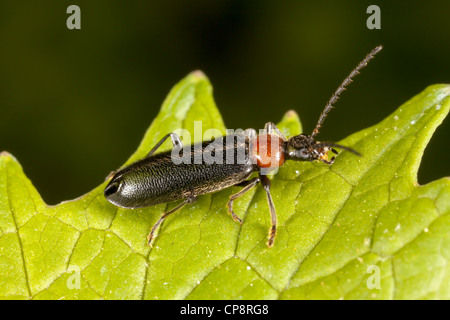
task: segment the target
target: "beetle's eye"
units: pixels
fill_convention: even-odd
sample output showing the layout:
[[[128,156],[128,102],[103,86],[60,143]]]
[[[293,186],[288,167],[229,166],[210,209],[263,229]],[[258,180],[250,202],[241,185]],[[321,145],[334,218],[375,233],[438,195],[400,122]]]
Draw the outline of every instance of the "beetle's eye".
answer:
[[[107,197],[117,192],[119,188],[120,184],[120,183],[116,181],[111,184],[110,184],[105,188],[104,193],[105,197]]]

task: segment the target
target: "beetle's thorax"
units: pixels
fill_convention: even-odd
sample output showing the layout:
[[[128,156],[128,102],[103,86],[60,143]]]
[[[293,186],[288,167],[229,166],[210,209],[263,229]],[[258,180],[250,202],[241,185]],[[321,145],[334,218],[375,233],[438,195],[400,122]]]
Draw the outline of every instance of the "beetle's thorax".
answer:
[[[250,154],[252,158],[260,168],[275,168],[279,167],[283,164],[285,160],[284,145],[285,141],[279,136],[275,134],[260,134],[251,140],[250,147]]]

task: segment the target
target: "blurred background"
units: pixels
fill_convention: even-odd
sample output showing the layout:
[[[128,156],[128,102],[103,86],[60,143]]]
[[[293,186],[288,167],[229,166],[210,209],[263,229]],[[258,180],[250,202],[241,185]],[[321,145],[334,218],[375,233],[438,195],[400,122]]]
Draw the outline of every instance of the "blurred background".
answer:
[[[20,162],[26,173],[49,205],[80,196],[104,181],[109,172],[119,167],[136,148],[172,86],[193,70],[202,69],[214,85],[214,98],[228,128],[262,128],[267,121],[278,122],[286,111],[293,109],[300,115],[305,132],[311,132],[327,100],[348,73],[376,45],[383,44],[385,48],[342,96],[321,130],[320,139],[336,141],[378,122],[390,114],[401,104],[431,84],[450,83],[450,1],[314,1],[128,1],[44,0],[26,3],[10,0],[2,0],[0,7],[0,149],[12,153]],[[447,155],[450,124],[448,118],[438,129],[426,150],[419,172],[419,182],[423,184],[450,174]],[[381,30],[369,30],[366,26],[367,6],[377,4],[381,10]],[[74,4],[81,8],[81,30],[67,30],[67,7]]]

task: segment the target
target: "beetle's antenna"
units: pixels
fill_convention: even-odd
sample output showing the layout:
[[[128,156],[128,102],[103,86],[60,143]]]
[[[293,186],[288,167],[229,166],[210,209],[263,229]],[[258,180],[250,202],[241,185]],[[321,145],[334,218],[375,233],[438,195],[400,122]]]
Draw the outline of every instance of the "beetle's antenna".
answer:
[[[340,95],[352,81],[355,76],[359,74],[361,70],[367,65],[370,60],[372,60],[377,53],[382,50],[383,47],[380,45],[373,49],[352,71],[345,79],[337,89],[333,95],[332,95],[320,116],[317,124],[311,135],[313,139],[319,132],[321,126],[327,115],[333,107],[333,104],[338,100]]]

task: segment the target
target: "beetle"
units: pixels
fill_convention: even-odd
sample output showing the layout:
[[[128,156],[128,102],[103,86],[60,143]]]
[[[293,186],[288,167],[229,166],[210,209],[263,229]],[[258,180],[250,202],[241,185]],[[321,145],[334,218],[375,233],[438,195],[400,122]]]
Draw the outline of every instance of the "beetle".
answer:
[[[352,80],[383,47],[378,45],[360,62],[344,80],[331,97],[323,110],[311,135],[300,134],[287,139],[272,122],[267,123],[263,134],[257,135],[255,129],[247,129],[242,133],[230,134],[216,139],[184,146],[176,133],[168,133],[155,145],[145,157],[111,174],[111,179],[104,190],[104,195],[108,201],[119,207],[133,209],[182,200],[178,205],[163,214],[153,226],[148,237],[148,245],[152,244],[157,229],[167,216],[179,210],[185,205],[194,201],[199,195],[215,192],[233,186],[243,187],[240,191],[231,195],[227,204],[228,211],[236,222],[243,222],[233,210],[233,202],[260,183],[265,191],[271,218],[271,225],[268,236],[267,246],[272,247],[276,236],[277,224],[276,210],[270,192],[271,182],[266,174],[283,165],[286,160],[303,161],[320,161],[330,166],[335,160],[335,155],[328,159],[328,152],[338,154],[336,147],[360,155],[357,151],[349,147],[329,142],[321,142],[314,140],[325,119],[340,95],[352,81]],[[174,149],[155,154],[156,150],[170,137]],[[259,176],[250,178],[255,171]],[[208,161],[207,155],[216,161]]]

